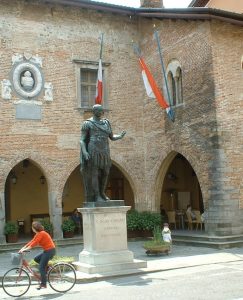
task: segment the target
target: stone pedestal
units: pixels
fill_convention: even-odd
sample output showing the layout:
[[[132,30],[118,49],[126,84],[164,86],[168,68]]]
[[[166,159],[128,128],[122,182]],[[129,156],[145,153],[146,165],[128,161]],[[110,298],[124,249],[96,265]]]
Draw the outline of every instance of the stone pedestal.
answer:
[[[79,255],[79,262],[75,263],[77,270],[83,272],[90,274],[125,273],[129,270],[146,267],[147,263],[143,261],[134,260],[133,252],[129,251],[127,245],[127,237],[126,214],[130,207],[126,206],[116,206],[116,201],[108,201],[107,206],[89,207],[81,208],[78,210],[82,213],[83,225],[83,229],[84,249]],[[114,202],[114,206],[111,203]]]

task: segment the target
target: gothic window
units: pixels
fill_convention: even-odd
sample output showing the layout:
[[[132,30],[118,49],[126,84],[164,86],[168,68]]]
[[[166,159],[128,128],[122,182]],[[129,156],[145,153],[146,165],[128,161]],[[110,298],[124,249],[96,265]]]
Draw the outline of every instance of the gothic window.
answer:
[[[98,70],[98,62],[84,61],[78,60],[74,60],[76,68],[77,86],[77,103],[79,108],[86,110],[92,109],[92,107],[95,103],[96,91],[97,76]],[[107,96],[105,80],[105,69],[107,64],[103,66],[102,76],[103,88],[103,99],[102,104],[105,109],[107,109]]]
[[[167,77],[168,85],[171,101],[173,106],[175,106],[183,104],[182,78],[182,74],[181,67],[178,61],[176,60],[172,60],[169,64],[166,71]]]
[[[169,87],[170,99],[172,103],[172,105],[176,105],[176,85],[175,80],[173,76],[172,72],[169,72],[167,76],[168,83]]]
[[[177,104],[181,104],[183,103],[182,92],[182,74],[181,69],[182,68],[178,67],[176,73],[176,101]]]

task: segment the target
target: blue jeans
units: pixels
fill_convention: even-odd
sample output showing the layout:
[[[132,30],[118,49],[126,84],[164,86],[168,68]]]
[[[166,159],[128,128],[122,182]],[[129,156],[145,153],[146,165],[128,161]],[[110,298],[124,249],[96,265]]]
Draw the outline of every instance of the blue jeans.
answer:
[[[53,258],[56,252],[55,248],[52,248],[52,249],[45,251],[38,255],[34,258],[34,261],[39,264],[39,269],[41,277],[41,285],[46,285],[47,280],[46,275],[46,268],[48,264],[49,260]]]

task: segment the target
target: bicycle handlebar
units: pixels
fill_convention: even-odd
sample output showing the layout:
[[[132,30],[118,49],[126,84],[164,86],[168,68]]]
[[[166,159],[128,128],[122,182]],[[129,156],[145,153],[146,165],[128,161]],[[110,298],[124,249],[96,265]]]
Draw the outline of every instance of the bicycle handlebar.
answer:
[[[29,250],[25,250],[21,252],[17,252],[18,254],[23,255],[29,252],[32,252]]]

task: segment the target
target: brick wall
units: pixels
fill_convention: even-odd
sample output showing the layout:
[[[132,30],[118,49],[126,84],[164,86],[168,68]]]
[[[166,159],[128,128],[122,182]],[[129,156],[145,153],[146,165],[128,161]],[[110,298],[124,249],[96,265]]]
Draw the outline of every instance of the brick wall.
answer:
[[[108,69],[109,112],[105,116],[110,119],[115,134],[125,129],[127,134],[123,141],[111,142],[111,157],[125,174],[133,189],[136,207],[141,210],[149,209],[158,211],[165,167],[172,153],[181,153],[189,162],[195,171],[202,191],[205,206],[210,208],[211,218],[218,221],[209,221],[209,231],[219,234],[243,232],[243,227],[239,216],[234,226],[230,221],[231,213],[227,215],[227,202],[232,201],[228,209],[238,214],[243,202],[241,173],[242,169],[242,113],[242,70],[239,65],[242,54],[242,33],[239,27],[220,22],[198,21],[137,19],[131,17],[55,5],[41,4],[36,1],[4,1],[0,2],[0,80],[7,79],[11,66],[11,58],[14,53],[29,53],[43,57],[43,73],[47,82],[52,82],[54,89],[54,98],[52,103],[42,102],[42,121],[15,120],[15,96],[10,100],[0,99],[0,126],[1,132],[0,155],[0,190],[4,192],[4,185],[8,174],[15,164],[25,158],[31,158],[44,170],[48,181],[52,205],[60,208],[62,191],[67,178],[79,163],[79,149],[80,125],[90,114],[80,112],[76,105],[76,84],[74,59],[97,61],[99,56],[98,35],[104,33],[103,61],[111,63]],[[155,101],[146,98],[137,59],[130,44],[132,40],[139,42],[145,59],[157,81],[163,86],[159,57],[153,33],[153,22],[159,32],[165,65],[175,58],[180,61],[182,68],[184,105],[175,109],[176,120],[173,124]],[[222,229],[222,223],[229,220],[227,227]]]
[[[243,108],[242,98],[243,92],[243,88],[242,83],[243,75],[241,67],[241,58],[243,49],[242,40],[243,34],[241,29],[237,26],[220,23],[216,22],[212,22],[211,30],[212,34],[213,64],[213,75],[215,79],[215,103],[217,115],[217,147],[215,147],[215,157],[214,161],[211,165],[210,176],[213,186],[211,193],[212,202],[214,209],[212,218],[216,224],[213,225],[221,232],[225,231],[225,224],[231,224],[233,233],[238,233],[242,231],[242,214],[243,202],[242,185],[243,181],[242,178],[243,160],[242,156],[243,144],[243,118],[241,112]],[[222,222],[221,226],[217,225]]]
[[[209,22],[197,22],[173,21],[165,20],[156,26],[159,33],[165,66],[174,58],[179,60],[182,66],[184,106],[175,108],[176,121],[173,123],[168,120],[164,111],[160,109],[156,101],[146,101],[144,108],[144,120],[145,124],[151,124],[147,127],[146,138],[146,144],[149,149],[147,152],[147,169],[155,173],[150,175],[154,179],[163,162],[171,151],[176,151],[185,156],[192,166],[197,174],[202,191],[204,201],[206,207],[209,198],[208,191],[210,184],[208,180],[208,161],[212,155],[211,150],[212,141],[208,138],[216,129],[216,122],[215,118],[216,114],[214,106],[214,84],[212,76],[212,62],[209,28]],[[163,85],[159,56],[156,43],[152,35],[152,22],[144,23],[142,35],[147,37],[143,41],[143,50],[147,63],[151,66],[151,70],[157,81]],[[161,190],[163,177],[157,180]],[[155,190],[152,184],[151,191],[158,191],[158,186]],[[188,49],[190,49],[190,55],[188,55]]]
[[[79,143],[81,123],[91,115],[77,110],[75,67],[72,59],[80,59],[90,61],[97,61],[99,56],[99,45],[98,38],[101,32],[104,32],[104,38],[103,61],[111,63],[108,68],[109,111],[106,115],[111,121],[114,133],[119,133],[122,129],[127,129],[127,137],[123,141],[111,142],[111,156],[129,175],[132,168],[133,170],[129,179],[132,185],[136,187],[137,174],[143,174],[143,148],[137,147],[141,143],[141,139],[143,130],[142,109],[139,98],[133,96],[142,91],[137,62],[134,56],[131,42],[136,33],[136,23],[127,16],[117,18],[117,16],[94,11],[56,6],[42,5],[37,2],[14,1],[10,4],[6,1],[2,1],[0,5],[1,20],[0,75],[1,80],[8,77],[11,66],[11,59],[13,54],[26,52],[43,57],[43,73],[47,82],[52,82],[53,86],[54,99],[52,103],[42,102],[42,121],[20,120],[15,120],[15,96],[10,100],[1,99],[0,108],[2,113],[0,122],[2,135],[0,149],[1,156],[0,185],[3,190],[7,175],[11,169],[18,161],[28,157],[33,159],[44,169],[52,191],[56,191],[60,199],[64,184],[70,174],[79,163]],[[132,167],[136,158],[137,167]],[[130,78],[135,79],[132,83]],[[42,94],[40,100],[44,98]]]

